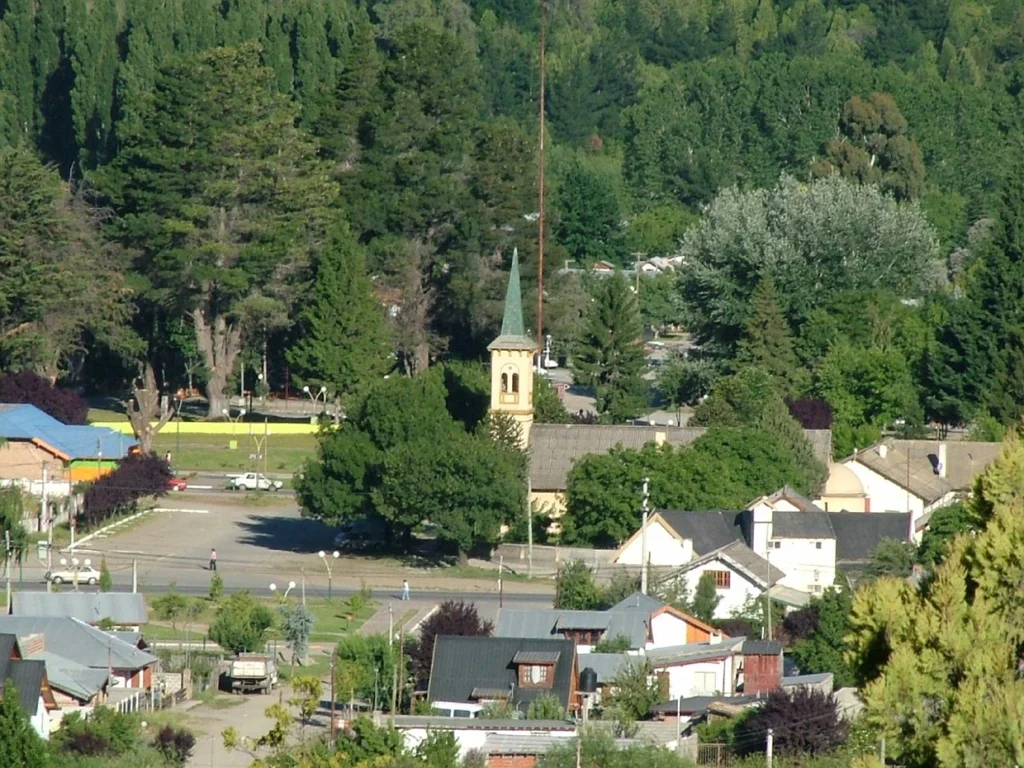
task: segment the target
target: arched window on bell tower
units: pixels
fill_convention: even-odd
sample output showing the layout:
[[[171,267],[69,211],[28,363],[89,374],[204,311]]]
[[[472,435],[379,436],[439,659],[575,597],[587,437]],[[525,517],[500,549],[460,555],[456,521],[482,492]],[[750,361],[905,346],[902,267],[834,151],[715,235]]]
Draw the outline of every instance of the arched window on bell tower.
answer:
[[[520,376],[515,365],[507,362],[502,368],[500,379],[501,383],[500,403],[506,405],[517,405],[519,401]]]

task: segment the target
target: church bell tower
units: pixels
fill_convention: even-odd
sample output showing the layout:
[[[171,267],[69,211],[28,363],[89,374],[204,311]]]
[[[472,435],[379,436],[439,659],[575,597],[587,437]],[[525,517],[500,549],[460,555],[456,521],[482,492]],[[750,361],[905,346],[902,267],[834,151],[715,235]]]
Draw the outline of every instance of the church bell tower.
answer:
[[[536,343],[525,334],[522,308],[518,253],[514,250],[505,301],[504,312],[500,335],[488,346],[491,356],[491,412],[509,413],[519,425],[523,449],[526,448],[534,416],[533,401],[533,361],[536,350]]]

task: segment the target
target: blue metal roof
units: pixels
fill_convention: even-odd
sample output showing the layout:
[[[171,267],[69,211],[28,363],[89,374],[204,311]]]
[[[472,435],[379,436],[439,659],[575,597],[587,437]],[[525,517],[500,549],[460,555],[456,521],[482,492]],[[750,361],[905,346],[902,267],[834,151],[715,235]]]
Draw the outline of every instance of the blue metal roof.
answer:
[[[71,460],[82,459],[120,459],[127,455],[129,448],[136,444],[135,440],[111,429],[81,425],[66,425],[33,405],[25,404],[0,404],[0,438],[12,440],[38,440],[67,455]]]

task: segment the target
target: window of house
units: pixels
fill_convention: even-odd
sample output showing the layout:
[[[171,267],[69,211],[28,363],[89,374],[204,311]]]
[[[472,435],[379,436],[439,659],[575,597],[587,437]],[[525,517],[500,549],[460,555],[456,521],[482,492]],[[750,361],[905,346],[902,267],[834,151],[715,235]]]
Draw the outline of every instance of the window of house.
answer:
[[[731,584],[731,571],[707,571],[713,575],[715,586],[718,589],[729,589]]]
[[[717,676],[715,672],[696,672],[694,675],[694,695],[710,695],[714,694],[717,688]]]
[[[520,686],[531,687],[550,687],[551,683],[552,668],[550,665],[536,664],[522,664],[519,671]]]
[[[504,393],[508,392],[508,373],[501,373],[501,392]]]
[[[822,550],[822,542],[820,541],[816,542],[815,543],[816,549],[820,550],[821,548]]]
[[[512,373],[512,393],[519,393],[519,373]]]
[[[775,540],[769,543],[770,547],[776,549],[781,549],[781,541]]]

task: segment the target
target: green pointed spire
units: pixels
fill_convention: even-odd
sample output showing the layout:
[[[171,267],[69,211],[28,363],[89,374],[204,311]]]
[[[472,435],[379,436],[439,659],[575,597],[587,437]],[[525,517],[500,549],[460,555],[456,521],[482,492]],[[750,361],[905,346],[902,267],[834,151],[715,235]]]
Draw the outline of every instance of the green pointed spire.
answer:
[[[533,341],[526,335],[524,326],[518,256],[518,250],[514,249],[510,273],[507,288],[500,336],[489,345],[489,349],[531,349],[535,346]]]
[[[513,252],[510,275],[507,287],[501,331],[501,336],[524,336],[525,332],[523,318],[520,279],[517,247]]]

